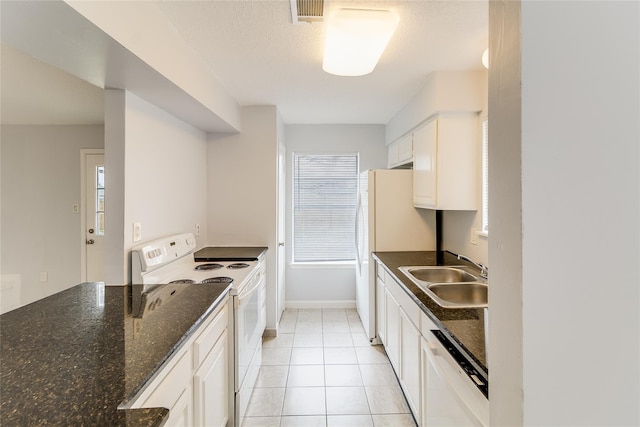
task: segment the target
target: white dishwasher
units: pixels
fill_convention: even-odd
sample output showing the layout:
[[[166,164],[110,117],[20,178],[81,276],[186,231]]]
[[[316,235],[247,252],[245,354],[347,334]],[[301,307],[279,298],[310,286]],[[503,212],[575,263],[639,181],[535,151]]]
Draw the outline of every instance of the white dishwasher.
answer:
[[[460,360],[465,367],[464,357],[448,340],[446,336],[439,330],[430,330],[423,342],[423,368],[425,370],[427,386],[423,398],[424,411],[423,416],[423,425],[428,427],[461,426],[480,426],[487,427],[489,423],[489,403],[486,396],[487,390],[487,384],[473,368],[463,369],[456,359]]]

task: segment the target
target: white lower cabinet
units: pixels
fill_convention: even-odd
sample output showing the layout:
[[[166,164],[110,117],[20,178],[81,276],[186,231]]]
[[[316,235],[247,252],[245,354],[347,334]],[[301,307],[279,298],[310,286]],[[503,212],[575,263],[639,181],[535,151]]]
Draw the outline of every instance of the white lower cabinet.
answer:
[[[194,375],[194,421],[196,426],[211,426],[222,427],[226,426],[229,419],[229,386],[228,382],[229,376],[228,338],[226,332],[219,339]]]
[[[184,427],[193,425],[193,416],[192,393],[191,388],[187,388],[182,394],[170,410],[169,415],[164,427]]]
[[[141,396],[140,400],[142,404],[134,406],[140,408],[151,408],[160,407],[170,409],[170,414],[179,406],[184,409],[185,404],[184,400],[186,395],[185,391],[190,388],[190,378],[192,370],[191,357],[191,352],[189,348],[182,348],[178,352],[165,366],[154,379],[151,384]],[[191,398],[188,403],[191,408]]]
[[[229,379],[232,368],[230,359],[228,303],[230,299],[226,298],[200,327],[165,364],[128,407],[133,408],[156,408],[160,407],[169,409],[169,414],[165,426],[226,426],[229,422],[229,411],[232,397]]]
[[[420,357],[421,334],[419,330],[413,323],[401,308],[399,314],[401,335],[400,356],[400,381],[409,405],[416,419],[420,419],[421,407],[421,402],[420,398],[421,394]]]
[[[414,416],[419,420],[420,412],[421,397],[420,354],[420,341],[421,337],[419,325],[420,321],[419,315],[416,311],[417,307],[406,293],[394,280],[390,275],[386,274],[378,277],[376,290],[378,299],[377,310],[378,332],[392,366],[396,373]]]
[[[477,388],[467,385],[470,381],[458,367],[457,363],[439,343],[432,331],[439,329],[436,325],[408,294],[400,283],[396,282],[395,278],[386,272],[378,275],[376,290],[378,302],[376,306],[378,326],[378,333],[397,376],[410,408],[419,426],[425,427],[438,426],[488,426],[488,402]],[[382,272],[383,268],[379,263],[377,267]],[[446,367],[451,373],[445,372]]]
[[[381,344],[386,344],[386,332],[387,328],[386,315],[386,297],[385,288],[383,280],[379,276],[376,279],[376,313],[377,337]]]
[[[385,348],[387,355],[396,373],[400,372],[399,371],[400,345],[400,317],[399,319],[400,309],[398,303],[391,293],[387,286],[385,289],[385,308],[386,330],[387,334]]]

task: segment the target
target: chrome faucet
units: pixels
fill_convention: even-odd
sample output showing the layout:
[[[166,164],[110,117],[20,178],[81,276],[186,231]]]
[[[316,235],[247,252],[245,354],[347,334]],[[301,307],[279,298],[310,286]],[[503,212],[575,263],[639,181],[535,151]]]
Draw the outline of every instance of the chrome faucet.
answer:
[[[464,260],[469,262],[473,264],[481,270],[480,274],[481,278],[485,279],[486,281],[488,278],[488,267],[481,263],[477,263],[468,257],[463,255],[458,254],[457,257],[460,260]]]

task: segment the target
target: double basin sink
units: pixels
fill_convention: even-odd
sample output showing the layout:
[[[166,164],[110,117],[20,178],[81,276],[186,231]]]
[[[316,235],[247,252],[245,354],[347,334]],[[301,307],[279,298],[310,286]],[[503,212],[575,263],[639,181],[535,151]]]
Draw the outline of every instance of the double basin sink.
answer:
[[[479,277],[465,270],[465,266],[403,266],[398,269],[428,295],[440,306],[446,308],[483,308],[488,306],[488,284]]]

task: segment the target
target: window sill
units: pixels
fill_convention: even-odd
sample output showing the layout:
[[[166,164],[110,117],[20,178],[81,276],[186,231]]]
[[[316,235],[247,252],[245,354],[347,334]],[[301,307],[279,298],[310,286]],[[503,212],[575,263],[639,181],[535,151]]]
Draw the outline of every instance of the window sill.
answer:
[[[290,263],[289,267],[293,269],[339,269],[343,268],[348,269],[353,269],[355,266],[355,261],[337,261],[335,262],[298,262]]]
[[[480,231],[479,233],[478,231],[478,236],[485,239],[488,239],[488,232],[484,231]]]

